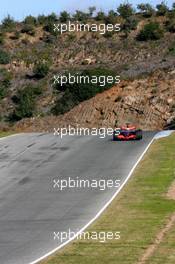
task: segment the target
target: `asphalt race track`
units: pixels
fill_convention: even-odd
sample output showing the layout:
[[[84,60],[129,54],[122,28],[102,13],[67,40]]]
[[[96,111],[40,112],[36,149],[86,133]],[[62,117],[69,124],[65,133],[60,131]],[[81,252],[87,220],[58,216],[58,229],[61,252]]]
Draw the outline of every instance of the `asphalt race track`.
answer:
[[[104,191],[97,189],[90,188],[82,189],[68,188],[62,191],[54,187],[54,179],[66,179],[69,177],[76,179],[106,179],[120,180],[120,185],[125,180],[134,165],[152,139],[155,133],[145,131],[143,141],[119,142],[112,142],[110,138],[100,139],[99,137],[89,136],[83,137],[77,136],[71,137],[69,136],[62,138],[48,134],[23,134],[5,138],[0,141],[0,264],[27,264],[41,257],[50,251],[59,246],[61,242],[58,239],[54,240],[53,232],[61,232],[69,230],[77,231],[87,224],[109,200],[116,191],[116,187],[108,188]]]

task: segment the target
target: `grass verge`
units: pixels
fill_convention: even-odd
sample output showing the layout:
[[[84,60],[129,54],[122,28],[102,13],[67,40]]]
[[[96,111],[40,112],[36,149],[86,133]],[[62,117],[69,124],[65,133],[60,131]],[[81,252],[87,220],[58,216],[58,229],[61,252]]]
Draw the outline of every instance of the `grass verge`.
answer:
[[[128,183],[108,208],[96,222],[89,227],[88,232],[95,231],[99,232],[120,231],[121,233],[121,239],[102,243],[90,240],[78,240],[70,244],[61,250],[56,254],[41,262],[43,264],[75,264],[79,263],[84,264],[104,264],[108,263],[113,264],[133,264],[138,263],[138,261],[144,253],[146,248],[153,243],[156,235],[162,227],[163,228],[167,220],[174,211],[175,213],[175,201],[167,199],[165,194],[175,177],[175,136],[174,134],[169,137],[158,140],[152,145],[149,151],[136,169],[134,174]],[[149,263],[165,263],[167,264],[175,262],[168,262],[164,260],[164,262],[158,262],[154,261]],[[173,245],[175,247],[175,242],[173,242],[172,250],[174,255]]]
[[[160,244],[157,249],[154,253],[152,257],[145,263],[148,264],[174,264],[175,262],[175,223],[169,232],[168,232]]]
[[[14,132],[9,131],[7,132],[6,132],[2,131],[4,132],[0,131],[0,138],[8,136],[14,134]]]

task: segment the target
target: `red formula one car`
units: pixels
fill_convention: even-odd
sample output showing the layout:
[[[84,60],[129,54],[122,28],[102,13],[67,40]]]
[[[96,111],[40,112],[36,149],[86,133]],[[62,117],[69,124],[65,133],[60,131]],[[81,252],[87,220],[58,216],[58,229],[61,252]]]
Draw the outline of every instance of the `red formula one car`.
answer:
[[[138,129],[134,126],[126,124],[128,125],[124,126],[123,126],[119,128],[115,128],[113,134],[113,140],[116,141],[122,141],[137,140],[141,140],[143,138],[142,131],[141,129]]]

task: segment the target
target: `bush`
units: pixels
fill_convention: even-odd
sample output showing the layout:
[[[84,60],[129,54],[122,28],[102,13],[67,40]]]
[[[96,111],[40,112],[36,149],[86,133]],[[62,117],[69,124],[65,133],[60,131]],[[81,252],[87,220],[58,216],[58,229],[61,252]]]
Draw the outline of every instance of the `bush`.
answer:
[[[174,9],[170,11],[166,14],[167,18],[171,19],[175,19],[175,10]]]
[[[13,113],[11,115],[10,113],[9,120],[12,121],[18,121],[22,119],[23,118],[29,118],[33,116],[36,110],[36,97],[41,94],[42,91],[40,87],[32,86],[26,86],[23,90],[19,90],[17,94],[17,95],[12,98],[13,101],[16,105],[16,107]]]
[[[128,31],[132,30],[135,30],[136,29],[138,24],[138,20],[137,19],[133,17],[128,17],[130,18],[126,19],[122,26],[122,30],[130,30]]]
[[[57,15],[54,13],[51,14],[46,17],[47,23],[56,23],[58,20]]]
[[[16,25],[14,19],[8,15],[2,22],[2,26],[3,30],[10,32],[13,31]]]
[[[10,63],[10,57],[8,53],[3,50],[0,50],[0,64],[5,64],[3,65],[8,64]]]
[[[5,88],[9,88],[10,84],[11,86],[12,74],[6,70],[2,70],[1,75],[0,73],[1,78],[0,82],[2,86],[3,85]]]
[[[8,93],[10,85],[11,85],[11,74],[5,70],[2,70],[0,74],[0,99],[2,99],[6,97]]]
[[[64,92],[64,95],[56,101],[56,105],[52,108],[52,113],[56,115],[63,114],[68,111],[76,105],[83,101],[88,99],[94,96],[98,93],[102,92],[107,89],[113,86],[115,84],[113,83],[109,84],[108,82],[105,86],[100,86],[100,84],[98,83],[89,83],[85,82],[87,83],[71,83],[73,84],[68,83],[64,84],[61,88],[61,86],[57,84],[55,88],[59,91]],[[105,69],[92,69],[88,70],[85,70],[78,74],[80,76],[89,76],[91,79],[93,75],[94,76],[100,77],[101,76],[115,76],[115,72]],[[72,75],[76,76],[77,74],[76,73],[72,74]]]
[[[27,16],[24,21],[24,23],[28,25],[33,25],[34,27],[37,23],[37,22],[36,18],[30,15],[31,16]]]
[[[139,4],[137,7],[141,12],[144,17],[148,18],[154,15],[155,11],[153,7],[149,4],[148,3],[146,4]]]
[[[4,86],[0,84],[0,100],[4,98],[7,94],[7,90],[5,86],[4,88]]]
[[[46,23],[46,25],[42,28],[47,32],[48,32],[52,34],[54,33],[54,27],[53,23]]]
[[[68,12],[64,11],[60,13],[60,17],[59,18],[60,22],[64,23],[68,21],[70,18],[70,14]]]
[[[47,22],[44,27],[43,29],[47,32],[48,32],[54,36],[58,36],[60,33],[58,30],[54,31],[54,23],[50,22]]]
[[[80,21],[86,23],[88,18],[89,18],[89,15],[88,14],[78,10],[76,10],[76,12],[73,16],[74,20],[76,21]]]
[[[171,20],[168,20],[165,25],[167,31],[172,32],[170,33],[175,33],[175,19]]]
[[[156,6],[157,10],[157,15],[160,16],[165,16],[166,14],[169,10],[166,4],[164,3],[166,2],[161,2],[161,4],[159,4]]]
[[[131,4],[127,3],[126,4],[122,4],[118,7],[117,11],[121,17],[124,17],[122,18],[126,19],[134,14],[134,10]]]
[[[96,18],[94,18],[98,21],[104,21],[106,17],[105,13],[101,11],[99,13],[98,11]]]
[[[125,34],[125,38],[127,38],[129,33],[130,33],[131,30],[135,30],[136,29],[138,24],[138,20],[137,19],[133,17],[130,17],[126,19],[121,28],[121,29]]]
[[[58,115],[63,114],[67,112],[74,107],[74,106],[79,104],[79,103],[78,99],[73,95],[75,94],[70,94],[72,93],[68,91],[70,90],[66,90],[66,91],[63,97],[62,98],[57,100],[55,105],[52,109],[51,111],[54,115]]]
[[[11,80],[12,78],[11,73],[7,72],[7,70],[3,69],[1,69],[0,74],[0,99],[2,99],[7,96],[8,92],[8,88],[9,88],[11,84]]]
[[[30,89],[27,88],[22,91],[21,90],[18,94],[18,105],[15,110],[12,117],[13,117],[13,120],[21,120],[23,118],[27,118],[32,117],[35,110],[35,101],[32,93]]]
[[[108,24],[115,24],[116,22],[117,17],[117,13],[116,13],[112,10],[111,9],[108,13],[108,14],[105,18],[105,23]]]
[[[157,40],[161,38],[162,36],[163,38],[163,31],[160,26],[159,23],[150,22],[150,23],[145,25],[144,27],[137,36],[137,40],[142,41],[153,40]]]
[[[8,80],[4,79],[4,80],[0,82],[0,99],[2,99],[6,97],[8,93],[8,89],[10,85],[10,81],[9,83]]]
[[[39,63],[35,65],[33,71],[35,75],[36,78],[40,79],[41,78],[45,78],[43,77],[47,76],[48,72],[49,72],[49,68],[50,68],[48,64],[47,63],[43,63],[39,62]]]
[[[47,21],[47,17],[44,15],[39,15],[37,19],[37,23],[40,25],[44,25]]]
[[[24,25],[21,31],[21,33],[25,33],[29,35],[34,36],[35,35],[35,31],[33,26],[29,24],[25,24],[27,25]]]
[[[39,15],[36,19],[35,17],[31,16],[26,17],[24,21],[25,24],[35,26],[39,24],[40,25],[44,25],[48,23],[56,23],[54,22],[58,21],[57,17],[55,13],[51,13],[51,14],[47,16],[43,15]]]

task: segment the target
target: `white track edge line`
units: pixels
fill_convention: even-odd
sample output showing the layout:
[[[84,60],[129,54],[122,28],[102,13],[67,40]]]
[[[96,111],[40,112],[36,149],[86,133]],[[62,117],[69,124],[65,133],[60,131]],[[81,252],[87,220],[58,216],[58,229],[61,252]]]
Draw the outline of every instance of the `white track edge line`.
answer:
[[[114,194],[112,197],[103,207],[96,215],[93,219],[92,219],[78,232],[77,232],[75,236],[71,238],[67,241],[56,248],[49,252],[43,256],[34,261],[29,263],[30,264],[34,264],[38,263],[38,262],[43,260],[53,254],[57,251],[65,246],[72,241],[81,233],[97,219],[111,203],[115,198],[121,190],[125,185],[133,173],[135,169],[139,163],[142,159],[145,154],[146,153],[153,142],[155,138],[155,136],[154,136],[143,152],[140,157],[137,161],[133,167],[125,180],[120,187]]]

